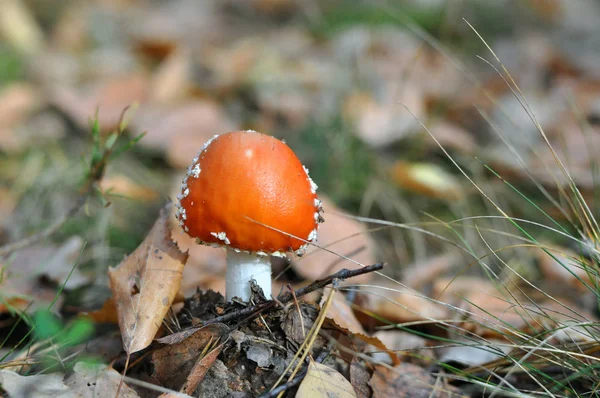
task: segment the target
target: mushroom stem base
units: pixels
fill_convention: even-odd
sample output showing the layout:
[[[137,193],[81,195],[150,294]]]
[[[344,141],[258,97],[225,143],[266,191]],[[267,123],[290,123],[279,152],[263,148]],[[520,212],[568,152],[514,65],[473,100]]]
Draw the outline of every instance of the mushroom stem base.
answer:
[[[261,287],[266,298],[270,300],[271,294],[271,262],[269,256],[260,256],[229,251],[227,255],[226,288],[226,298],[229,303],[236,296],[244,301],[249,301],[251,294],[251,290],[250,281],[254,279],[259,287]]]

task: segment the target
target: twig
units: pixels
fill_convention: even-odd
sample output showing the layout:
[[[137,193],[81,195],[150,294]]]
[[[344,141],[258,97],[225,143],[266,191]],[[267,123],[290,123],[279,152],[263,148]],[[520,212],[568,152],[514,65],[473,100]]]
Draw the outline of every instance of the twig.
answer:
[[[316,281],[293,292],[288,292],[281,295],[276,299],[269,300],[260,304],[247,307],[203,322],[202,325],[206,325],[216,323],[223,323],[228,322],[245,317],[253,317],[264,311],[273,307],[279,303],[285,304],[293,300],[294,296],[300,297],[331,284],[336,278],[341,280],[380,270],[384,267],[384,263],[378,263],[353,270],[343,269],[338,272],[327,277]]]

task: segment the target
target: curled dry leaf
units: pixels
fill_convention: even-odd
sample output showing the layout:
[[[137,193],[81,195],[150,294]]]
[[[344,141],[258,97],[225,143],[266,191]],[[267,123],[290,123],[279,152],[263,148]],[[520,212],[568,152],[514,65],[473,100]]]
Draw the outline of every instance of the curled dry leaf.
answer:
[[[367,334],[356,317],[351,307],[343,294],[338,294],[334,296],[327,313],[328,318],[332,319],[336,324],[352,333]],[[320,305],[322,307],[330,293],[331,287],[325,287],[321,300]]]
[[[311,360],[309,364],[307,373],[298,390],[296,396],[298,398],[356,398],[357,396],[351,383],[345,377],[335,370],[327,366]]]
[[[186,393],[191,394],[196,388],[220,352],[229,332],[229,328],[223,324],[214,324],[199,328],[195,328],[176,333],[158,340],[160,344],[167,344],[152,353],[152,362],[154,366],[154,377],[166,387],[177,390],[183,389]]]
[[[461,397],[456,388],[447,385],[441,380],[437,380],[424,369],[418,366],[408,363],[403,363],[392,368],[377,366],[369,383],[373,391],[372,398],[385,398],[390,397],[405,398],[440,398]]]
[[[113,295],[116,304],[123,343],[126,352],[131,353],[138,351],[146,347],[151,343],[175,297],[179,289],[183,269],[189,254],[180,251],[176,244],[172,242],[167,218],[169,213],[168,209],[162,209],[157,220],[146,238],[132,254],[124,259],[118,267],[109,269],[108,274]]]
[[[360,266],[339,256],[345,256],[364,265],[376,263],[374,255],[376,251],[375,243],[369,238],[366,227],[359,222],[343,216],[338,208],[327,197],[320,196],[324,211],[325,223],[319,225],[317,244],[329,251],[316,247],[311,247],[303,257],[294,259],[292,264],[296,273],[309,280],[316,280],[339,271],[344,268],[353,269],[359,268]],[[366,283],[371,277],[372,273],[367,273],[348,280],[354,283]]]

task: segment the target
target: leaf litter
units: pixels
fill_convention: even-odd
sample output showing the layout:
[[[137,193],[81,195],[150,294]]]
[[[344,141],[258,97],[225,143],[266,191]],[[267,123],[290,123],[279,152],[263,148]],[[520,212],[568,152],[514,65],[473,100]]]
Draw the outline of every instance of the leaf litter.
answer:
[[[476,15],[490,11],[500,19],[524,25],[518,34],[483,32],[527,93],[528,100],[556,153],[543,150],[538,132],[503,78],[457,60],[477,45],[452,21],[466,10],[452,7],[438,27],[422,31],[393,10],[384,10],[403,24],[348,23],[355,10],[348,4],[341,10],[326,4],[306,9],[290,1],[254,1],[243,4],[181,1],[149,7],[145,2],[101,1],[94,5],[56,6],[52,16],[22,0],[9,0],[13,21],[0,17],[0,27],[9,45],[28,55],[25,61],[35,83],[13,82],[0,92],[0,147],[10,160],[0,159],[9,176],[0,188],[3,215],[23,211],[18,204],[31,193],[22,182],[13,190],[14,176],[27,176],[40,148],[60,146],[61,160],[81,156],[81,134],[98,105],[102,132],[110,133],[120,121],[122,109],[134,102],[142,104],[130,127],[132,134],[149,130],[138,151],[118,165],[122,173],[109,174],[100,184],[101,190],[137,199],[129,207],[111,199],[102,221],[90,218],[86,228],[100,231],[78,239],[89,244],[82,253],[83,268],[70,272],[77,246],[64,238],[27,249],[2,262],[3,331],[19,326],[13,310],[23,311],[51,304],[66,317],[82,310],[70,300],[91,285],[106,290],[104,268],[144,242],[109,274],[114,298],[107,300],[105,290],[87,315],[101,326],[90,347],[98,347],[106,332],[121,340],[131,359],[126,370],[122,354],[101,356],[120,372],[135,376],[120,387],[121,396],[150,393],[214,396],[267,394],[280,376],[284,393],[371,396],[453,396],[467,384],[462,376],[476,374],[479,382],[506,373],[507,378],[487,385],[502,393],[506,382],[542,391],[533,371],[514,373],[510,366],[531,360],[549,380],[568,380],[551,391],[585,390],[585,362],[598,361],[593,346],[597,336],[597,302],[593,288],[597,281],[594,227],[586,229],[569,248],[560,235],[555,245],[536,243],[535,253],[489,251],[514,245],[514,231],[508,232],[500,220],[441,221],[488,211],[412,116],[425,123],[450,154],[506,213],[538,221],[482,164],[488,165],[532,200],[531,176],[568,211],[544,202],[538,207],[563,221],[587,214],[578,199],[564,195],[572,177],[588,203],[595,202],[594,149],[597,143],[598,92],[595,43],[579,39],[595,32],[598,7],[590,2],[580,5],[532,2],[524,17],[522,9],[467,9],[480,30],[488,24]],[[311,150],[302,155],[330,199],[325,200],[326,219],[318,245],[304,257],[272,261],[280,277],[273,290],[284,294],[339,271],[387,260],[386,275],[401,275],[400,284],[366,273],[321,291],[234,319],[219,319],[266,303],[259,293],[248,306],[223,302],[225,253],[184,240],[164,211],[146,237],[115,230],[114,224],[136,224],[133,213],[155,214],[170,186],[209,136],[237,128],[255,128],[285,138],[293,148],[306,139]],[[3,389],[18,397],[22,388],[38,388],[40,395],[92,385],[90,372],[59,356],[65,377],[20,376],[3,370]],[[355,158],[341,142],[355,142],[376,159],[368,175],[373,185],[362,186],[356,175],[365,170],[337,170],[333,181],[317,177],[322,159]],[[375,184],[385,184],[398,195],[364,207]],[[338,380],[344,391],[315,386],[324,374]],[[399,228],[428,233],[412,247]],[[306,357],[293,378],[285,371],[302,349]],[[554,28],[548,35],[525,19],[538,17]],[[13,238],[14,224],[3,222],[0,243]],[[359,223],[348,214],[373,217],[393,224]],[[310,348],[303,346],[312,328],[323,322]],[[565,375],[551,373],[562,357],[568,358]],[[568,179],[555,163],[555,155],[572,171]],[[29,272],[44,257],[53,257],[46,268]],[[497,137],[498,132],[518,150],[512,154]],[[101,370],[97,380],[118,376],[115,370]],[[323,140],[324,154],[313,141],[314,129]],[[96,203],[85,203],[86,217],[93,217]],[[411,213],[433,215],[417,225]],[[42,342],[34,342],[30,353],[46,352]],[[29,362],[21,371],[48,370]],[[28,360],[28,347],[11,360]],[[450,368],[467,368],[461,376],[451,375]],[[310,19],[309,26],[283,22]],[[146,184],[160,174],[165,183]],[[384,231],[393,228],[396,235],[392,242]],[[418,261],[410,268],[403,264],[414,256]],[[28,328],[13,334],[27,338]],[[456,243],[448,253],[448,236]],[[357,13],[369,17],[369,7]],[[110,328],[117,321],[121,334]],[[553,247],[551,257],[542,247]],[[113,381],[104,386],[113,392]]]
[[[167,218],[170,213],[164,208],[159,217],[146,238],[137,249],[118,266],[110,269],[108,273],[119,318],[119,322],[125,350],[130,354],[146,348],[152,342],[179,289],[183,267],[189,255],[180,251],[176,244],[172,242]]]

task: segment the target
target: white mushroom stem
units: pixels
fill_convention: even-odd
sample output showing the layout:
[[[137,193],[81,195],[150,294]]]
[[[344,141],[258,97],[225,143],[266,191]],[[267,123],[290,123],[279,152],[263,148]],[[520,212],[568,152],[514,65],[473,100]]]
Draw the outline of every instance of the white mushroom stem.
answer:
[[[271,298],[271,264],[269,256],[261,256],[254,254],[237,253],[231,250],[227,254],[226,287],[226,296],[228,303],[236,296],[244,301],[249,301],[251,294],[251,288],[250,281],[255,280],[257,285],[261,287],[267,300]]]

